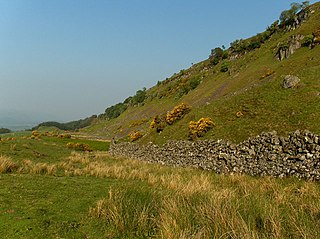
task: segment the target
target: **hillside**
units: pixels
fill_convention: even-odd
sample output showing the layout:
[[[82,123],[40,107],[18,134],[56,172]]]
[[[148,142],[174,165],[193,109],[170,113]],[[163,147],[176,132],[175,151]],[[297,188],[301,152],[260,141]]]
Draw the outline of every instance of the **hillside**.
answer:
[[[138,141],[145,143],[150,141],[161,144],[171,139],[189,139],[189,133],[188,125],[190,121],[197,121],[201,118],[208,117],[212,119],[215,126],[200,139],[226,139],[237,142],[265,131],[275,130],[281,135],[285,135],[289,132],[299,129],[307,129],[316,133],[320,133],[320,126],[318,122],[320,115],[320,48],[319,43],[320,15],[320,3],[316,3],[297,12],[293,22],[283,16],[280,22],[276,22],[269,26],[266,31],[245,40],[235,40],[228,49],[214,48],[209,58],[175,74],[166,80],[160,81],[152,88],[138,91],[135,96],[127,98],[124,102],[109,108],[90,126],[82,130],[82,132],[108,137],[127,140],[129,133],[138,131],[144,136]],[[148,127],[155,116],[165,117],[166,113],[182,102],[190,106],[192,110],[181,119],[165,127],[160,133]],[[282,87],[284,76],[293,75],[299,77],[300,83],[295,88],[287,89]]]

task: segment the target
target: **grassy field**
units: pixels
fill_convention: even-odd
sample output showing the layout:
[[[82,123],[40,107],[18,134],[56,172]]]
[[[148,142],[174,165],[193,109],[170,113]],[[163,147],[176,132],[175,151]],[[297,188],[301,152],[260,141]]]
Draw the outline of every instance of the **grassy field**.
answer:
[[[15,140],[0,141],[0,238],[180,238],[320,238],[320,184],[316,182],[308,182],[290,178],[286,179],[256,178],[240,175],[219,175],[194,169],[172,168],[143,162],[112,157],[107,151],[95,150],[91,152],[74,152],[66,147],[66,139],[47,137],[35,140],[29,138],[31,133],[15,136]],[[104,142],[92,142],[92,144],[101,144]],[[33,150],[41,154],[33,155]]]

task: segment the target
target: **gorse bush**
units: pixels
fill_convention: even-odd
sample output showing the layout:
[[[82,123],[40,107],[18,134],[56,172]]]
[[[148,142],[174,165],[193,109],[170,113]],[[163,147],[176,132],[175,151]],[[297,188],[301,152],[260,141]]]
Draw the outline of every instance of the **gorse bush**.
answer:
[[[276,72],[273,70],[269,69],[264,73],[266,74],[263,74],[260,78],[261,80],[270,76],[274,74]]]
[[[69,134],[62,134],[58,135],[58,138],[66,139],[70,139],[71,137],[71,135]]]
[[[40,135],[38,131],[32,131],[32,136],[37,137]]]
[[[91,152],[92,150],[90,146],[88,144],[80,143],[69,142],[68,144],[67,142],[67,147],[71,149],[73,149],[79,151],[86,151]]]
[[[37,131],[32,131],[30,138],[33,139],[41,139],[41,136],[39,132]]]
[[[157,134],[158,133],[162,131],[163,131],[163,130],[166,126],[167,125],[166,120],[164,116],[161,117],[161,116],[156,115],[152,120],[149,127],[151,129],[156,129]]]
[[[191,108],[191,107],[184,103],[182,103],[179,105],[174,107],[171,111],[167,113],[166,118],[166,122],[170,125],[179,120],[186,114],[190,112]]]
[[[194,139],[195,138],[204,136],[206,132],[210,130],[214,125],[214,123],[211,118],[201,118],[200,120],[196,121],[190,121],[189,124],[189,133],[190,137]]]
[[[135,132],[131,132],[129,135],[131,142],[133,142],[141,138],[143,135],[140,131],[133,131]]]

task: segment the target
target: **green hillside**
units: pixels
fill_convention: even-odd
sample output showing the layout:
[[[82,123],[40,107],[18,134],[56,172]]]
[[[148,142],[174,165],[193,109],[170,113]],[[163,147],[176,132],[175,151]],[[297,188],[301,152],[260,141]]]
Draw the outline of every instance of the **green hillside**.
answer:
[[[109,138],[126,139],[130,132],[139,131],[143,136],[139,141],[143,143],[151,141],[161,144],[169,139],[189,139],[189,133],[188,126],[190,121],[197,121],[203,117],[210,117],[216,125],[204,135],[201,139],[227,139],[237,142],[262,132],[275,130],[280,134],[286,134],[297,129],[307,129],[320,134],[320,126],[318,122],[320,115],[320,49],[319,42],[320,16],[320,2],[304,9],[295,16],[308,11],[308,17],[298,27],[293,27],[288,19],[284,19],[269,26],[266,31],[248,39],[234,41],[228,49],[215,48],[209,58],[175,74],[163,81],[159,81],[155,86],[147,90],[139,90],[135,96],[127,98],[124,102],[107,109],[105,113],[100,115],[94,124],[82,130],[84,132],[104,136]],[[148,127],[155,115],[163,116],[182,102],[191,106],[192,110],[181,119],[170,125],[166,125],[161,134]],[[296,35],[304,39],[297,40],[303,45],[286,59],[280,60],[276,59],[276,55],[279,50],[290,47],[290,39],[295,39]],[[299,77],[301,81],[297,87],[289,89],[282,88],[283,79],[287,75],[293,75]]]

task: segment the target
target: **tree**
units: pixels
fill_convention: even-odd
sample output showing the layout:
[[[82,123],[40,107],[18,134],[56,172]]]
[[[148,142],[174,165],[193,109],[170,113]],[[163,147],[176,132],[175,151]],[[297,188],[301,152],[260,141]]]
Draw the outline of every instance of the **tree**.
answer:
[[[304,9],[308,7],[309,7],[310,3],[310,1],[306,1],[302,2],[302,9]]]
[[[281,13],[280,18],[280,20],[281,24],[285,24],[285,25],[293,23],[294,20],[297,13],[302,9],[307,8],[305,7],[309,6],[309,1],[306,1],[302,3],[302,4],[294,2],[295,3],[291,3],[291,8],[289,10],[285,10]]]
[[[136,96],[133,96],[132,100],[132,104],[135,105],[140,104],[138,103],[143,103],[146,97],[146,89],[144,86],[143,90],[138,90],[135,95]]]
[[[0,134],[12,133],[11,132],[11,130],[6,128],[0,128]]]
[[[211,50],[211,55],[209,56],[214,58],[215,57],[219,59],[222,58],[223,54],[224,51],[219,47],[215,47],[217,48]]]

